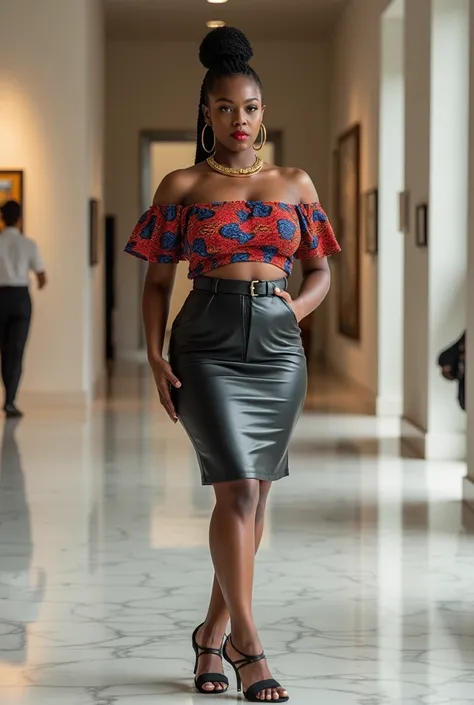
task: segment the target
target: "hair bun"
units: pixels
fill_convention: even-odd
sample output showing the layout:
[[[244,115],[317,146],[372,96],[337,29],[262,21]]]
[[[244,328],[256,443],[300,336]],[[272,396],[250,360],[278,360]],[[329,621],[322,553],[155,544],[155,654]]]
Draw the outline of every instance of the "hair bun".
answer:
[[[200,47],[199,56],[201,62],[205,68],[215,70],[226,67],[231,63],[248,64],[253,56],[252,46],[243,32],[236,28],[230,27],[221,27],[215,29],[208,33],[202,42]]]

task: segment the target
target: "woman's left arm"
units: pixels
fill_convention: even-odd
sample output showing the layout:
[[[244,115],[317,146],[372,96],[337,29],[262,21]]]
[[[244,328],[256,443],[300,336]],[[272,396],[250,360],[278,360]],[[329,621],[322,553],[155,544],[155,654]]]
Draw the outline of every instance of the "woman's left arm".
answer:
[[[303,279],[298,296],[293,300],[289,293],[280,290],[275,292],[291,305],[298,321],[307,316],[319,306],[325,298],[330,288],[331,276],[328,262],[326,257],[314,257],[301,260]],[[296,170],[295,178],[300,195],[300,203],[312,203],[319,202],[318,194],[310,177],[304,171]]]

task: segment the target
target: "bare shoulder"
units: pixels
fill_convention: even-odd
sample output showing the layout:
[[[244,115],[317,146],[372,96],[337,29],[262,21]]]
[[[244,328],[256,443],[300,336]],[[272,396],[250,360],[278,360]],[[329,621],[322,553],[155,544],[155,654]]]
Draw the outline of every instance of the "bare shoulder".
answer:
[[[306,203],[319,202],[319,197],[317,191],[311,178],[304,170],[294,167],[281,167],[281,176],[294,188],[298,195],[301,203]]]
[[[153,205],[170,205],[168,204],[178,205],[182,204],[186,199],[187,194],[191,191],[196,183],[200,172],[196,165],[188,168],[176,170],[166,175],[160,184],[155,194],[153,201]]]

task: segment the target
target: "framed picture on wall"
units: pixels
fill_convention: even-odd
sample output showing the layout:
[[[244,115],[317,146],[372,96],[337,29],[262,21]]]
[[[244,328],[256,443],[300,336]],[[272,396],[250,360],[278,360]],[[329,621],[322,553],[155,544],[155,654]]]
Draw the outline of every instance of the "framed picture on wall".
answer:
[[[425,202],[416,206],[416,245],[419,247],[427,247],[428,243],[428,206]]]
[[[374,255],[378,254],[378,190],[375,188],[368,191],[364,194],[363,203],[365,242],[365,249],[366,253]]]
[[[99,261],[99,232],[100,228],[99,221],[99,202],[95,199],[89,199],[89,263],[91,267],[97,265]]]
[[[339,137],[338,183],[339,203],[338,221],[339,235],[342,246],[340,257],[339,296],[339,331],[344,335],[356,340],[360,340],[360,186],[360,125],[356,124]]]
[[[339,225],[340,196],[339,187],[339,151],[336,147],[332,152],[331,177],[332,184],[331,203],[331,220],[337,238],[341,247],[343,247]],[[331,258],[331,263],[338,262],[339,257],[337,256]]]
[[[10,200],[15,200],[24,208],[23,175],[23,171],[19,170],[0,170],[0,206]],[[4,225],[0,218],[0,232],[4,227]]]
[[[409,191],[403,191],[398,194],[399,202],[398,204],[399,208],[399,232],[404,234],[408,234],[410,225],[409,218]]]

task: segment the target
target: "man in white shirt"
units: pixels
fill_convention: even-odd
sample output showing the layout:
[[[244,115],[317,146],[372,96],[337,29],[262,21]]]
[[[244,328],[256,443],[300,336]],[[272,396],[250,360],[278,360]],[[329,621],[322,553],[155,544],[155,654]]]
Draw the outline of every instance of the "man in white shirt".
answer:
[[[0,341],[1,371],[5,392],[4,410],[8,419],[23,416],[22,412],[14,405],[22,371],[22,362],[31,319],[31,300],[29,292],[29,276],[31,271],[35,273],[39,290],[46,286],[46,273],[37,244],[32,240],[25,237],[20,231],[22,214],[20,205],[14,201],[9,201],[0,208],[0,213],[5,226],[0,235]]]

